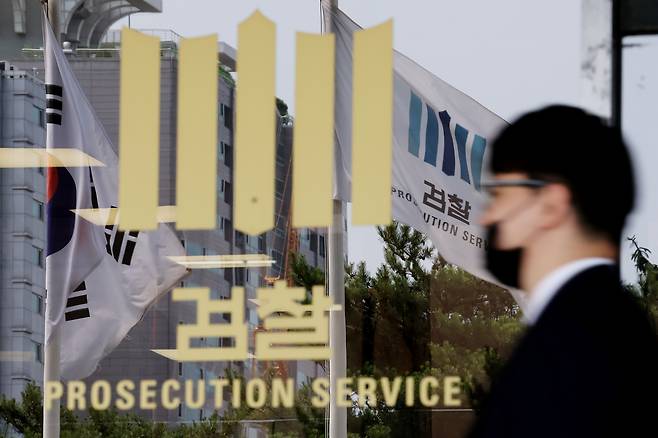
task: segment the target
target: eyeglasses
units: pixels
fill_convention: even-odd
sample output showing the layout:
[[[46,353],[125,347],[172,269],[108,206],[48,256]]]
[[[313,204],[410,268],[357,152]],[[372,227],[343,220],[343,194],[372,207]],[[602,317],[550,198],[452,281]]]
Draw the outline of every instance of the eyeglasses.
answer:
[[[492,180],[487,182],[481,183],[481,187],[485,189],[489,189],[497,187],[519,187],[540,188],[545,186],[550,183],[547,181],[535,179],[502,179],[498,180]]]

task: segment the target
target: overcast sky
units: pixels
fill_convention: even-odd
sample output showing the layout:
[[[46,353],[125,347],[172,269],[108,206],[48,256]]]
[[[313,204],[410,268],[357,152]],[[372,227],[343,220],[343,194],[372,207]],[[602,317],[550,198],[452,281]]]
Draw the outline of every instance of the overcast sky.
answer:
[[[525,0],[339,0],[339,6],[359,24],[367,28],[393,17],[395,48],[455,87],[468,94],[505,119],[511,121],[523,112],[552,103],[579,104],[580,86],[581,8],[578,0],[529,1]],[[238,24],[258,8],[277,24],[277,94],[288,102],[294,114],[294,63],[295,32],[320,32],[319,0],[163,0],[164,12],[157,14],[136,14],[131,19],[131,27],[171,29],[186,37],[217,33],[220,40],[236,46]],[[647,37],[635,40],[646,45],[625,50],[625,134],[631,142],[643,191],[639,214],[635,215],[627,234],[637,234],[642,244],[658,251],[658,154],[652,140],[658,137],[658,123],[654,120],[658,112],[658,62],[658,41]],[[351,260],[365,260],[373,272],[383,259],[381,246],[372,227],[352,227],[349,236],[349,256]],[[624,276],[630,279],[632,270],[629,263],[624,268]],[[118,28],[128,24],[125,18],[113,27]]]

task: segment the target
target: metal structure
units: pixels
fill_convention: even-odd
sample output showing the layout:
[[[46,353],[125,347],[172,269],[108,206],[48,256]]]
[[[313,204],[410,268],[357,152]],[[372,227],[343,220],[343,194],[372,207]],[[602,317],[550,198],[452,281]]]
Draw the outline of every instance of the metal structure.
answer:
[[[628,36],[649,35],[658,34],[658,3],[654,0],[582,0],[583,19],[582,56],[581,72],[582,84],[581,104],[589,111],[609,119],[612,125],[621,128],[622,118],[622,83],[623,69],[622,65],[623,39]]]
[[[0,49],[0,59],[12,59],[24,48],[38,48],[42,46],[41,25],[41,3],[47,4],[54,29],[58,29],[56,34],[62,42],[69,42],[73,49],[78,47],[95,48],[101,45],[104,36],[112,24],[118,20],[134,13],[143,12],[162,12],[162,0],[41,0],[3,0],[0,4],[0,39],[3,43]]]

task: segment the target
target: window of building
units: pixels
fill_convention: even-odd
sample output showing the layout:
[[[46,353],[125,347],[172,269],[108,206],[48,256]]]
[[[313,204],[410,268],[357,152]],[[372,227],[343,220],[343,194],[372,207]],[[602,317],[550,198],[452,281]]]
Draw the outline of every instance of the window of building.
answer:
[[[182,403],[179,403],[178,410],[178,417],[182,417]]]
[[[40,315],[42,314],[43,308],[43,297],[40,295],[33,293],[32,294],[32,310],[36,313]]]
[[[183,372],[183,364],[184,363],[180,362],[178,364],[178,376],[182,376]]]
[[[227,204],[231,205],[232,203],[232,186],[230,182],[226,181],[224,183],[224,191],[223,189],[224,196],[224,200]]]
[[[240,286],[244,286],[245,278],[245,268],[235,268],[235,285]]]
[[[33,216],[42,221],[44,220],[44,204],[41,202],[37,200],[33,200]]]
[[[227,242],[231,242],[232,241],[233,233],[232,223],[230,219],[225,219],[224,222],[224,238]]]
[[[320,235],[319,238],[319,253],[321,256],[325,256],[325,239],[324,235]]]
[[[224,161],[226,166],[230,168],[232,167],[233,159],[232,150],[232,146],[225,144],[224,149],[225,147],[224,157]]]
[[[37,342],[33,341],[33,349],[35,357],[35,361],[39,363],[43,363],[43,349],[42,344]]]
[[[33,246],[33,261],[37,266],[42,267],[44,266],[43,261],[43,249],[36,247]]]
[[[309,245],[310,249],[312,252],[316,252],[317,250],[317,246],[318,240],[317,238],[318,236],[316,232],[311,231],[310,234],[310,240]]]
[[[258,249],[260,252],[264,252],[266,248],[266,236],[267,235],[263,234],[258,237]]]
[[[242,248],[245,246],[245,234],[237,230],[235,232],[235,246]]]
[[[35,105],[33,105],[34,118],[34,122],[41,128],[45,128],[45,118],[44,109],[41,108]]]
[[[233,128],[233,119],[232,108],[228,106],[224,105],[223,111],[224,125],[226,128],[232,130]]]

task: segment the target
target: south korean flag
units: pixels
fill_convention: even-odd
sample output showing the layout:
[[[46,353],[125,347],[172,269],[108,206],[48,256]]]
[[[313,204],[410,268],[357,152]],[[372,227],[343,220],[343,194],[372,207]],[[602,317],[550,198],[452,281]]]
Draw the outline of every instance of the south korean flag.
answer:
[[[167,256],[183,256],[185,252],[178,238],[168,226],[162,224],[154,232],[121,231],[115,223],[91,224],[72,211],[83,208],[111,208],[118,205],[118,158],[104,129],[78,83],[63,52],[57,42],[47,19],[43,16],[46,51],[48,146],[77,148],[105,165],[100,167],[49,168],[47,287],[48,291],[47,314],[47,327],[59,327],[61,331],[60,366],[63,380],[85,378],[94,372],[100,360],[112,351],[139,320],[152,303],[176,285],[188,273],[184,267],[171,261]]]

